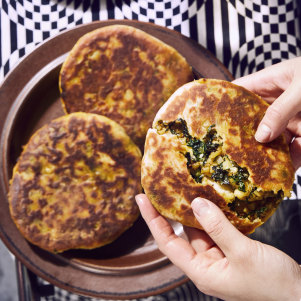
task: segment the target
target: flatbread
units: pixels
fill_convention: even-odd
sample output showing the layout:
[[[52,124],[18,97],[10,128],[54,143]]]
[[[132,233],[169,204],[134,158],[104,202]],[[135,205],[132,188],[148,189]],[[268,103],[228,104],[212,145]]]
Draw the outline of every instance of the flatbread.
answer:
[[[80,111],[100,114],[114,120],[124,127],[127,133],[142,150],[147,130],[151,125],[155,114],[168,98],[177,88],[193,79],[192,71],[184,57],[173,48],[143,31],[130,26],[120,25],[112,25],[97,29],[81,37],[70,52],[61,69],[59,83],[62,101],[66,114]]]
[[[134,199],[134,195],[141,192],[140,170],[141,166],[141,152],[128,136],[120,125],[101,115],[85,113],[73,113],[54,120],[37,131],[30,139],[20,156],[14,168],[9,190],[8,197],[11,216],[17,227],[26,239],[32,243],[46,250],[53,252],[60,252],[70,249],[90,249],[102,246],[113,241],[132,225],[140,214]]]
[[[194,216],[191,207],[192,200],[197,197],[203,197],[212,201],[220,207],[231,222],[243,233],[251,233],[257,227],[264,223],[274,212],[284,197],[289,197],[294,179],[294,170],[286,141],[283,135],[270,143],[264,144],[258,143],[253,136],[268,106],[266,102],[258,96],[241,87],[226,81],[211,79],[201,79],[182,86],[176,91],[159,111],[154,119],[153,126],[147,133],[145,148],[142,165],[142,185],[146,193],[155,207],[162,215],[191,227],[202,228]]]

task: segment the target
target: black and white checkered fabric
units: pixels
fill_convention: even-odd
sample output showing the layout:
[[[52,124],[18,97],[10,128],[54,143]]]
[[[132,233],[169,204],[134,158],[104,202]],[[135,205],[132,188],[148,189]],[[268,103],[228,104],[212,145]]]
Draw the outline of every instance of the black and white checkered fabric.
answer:
[[[194,39],[214,54],[231,72],[236,77],[248,74],[280,61],[300,55],[300,26],[299,22],[300,12],[300,0],[294,0],[172,0],[152,0],[148,1],[140,0],[108,0],[104,1],[92,0],[58,0],[54,1],[44,0],[2,0],[0,13],[1,31],[0,42],[1,46],[0,61],[0,82],[8,72],[24,55],[33,51],[39,43],[48,38],[53,36],[66,29],[96,20],[119,19],[136,19],[142,21],[152,22],[178,31]]]
[[[300,31],[301,5],[301,0],[147,0],[13,0],[0,0],[0,83],[4,79],[6,74],[18,63],[23,56],[33,51],[42,41],[76,25],[88,23],[96,20],[119,19],[132,19],[155,23],[178,31],[195,40],[213,53],[229,70],[236,77],[248,74],[280,61],[301,55]],[[268,222],[275,233],[265,233],[264,227],[257,232],[257,238],[268,243],[271,235],[278,236],[288,227],[295,214],[287,218],[287,212],[301,212],[297,201],[301,196],[301,173],[297,173],[292,198],[282,203],[281,208]],[[139,299],[140,301],[183,300],[191,301],[200,300],[216,301],[218,299],[201,294],[192,283],[192,281],[162,295]],[[94,301],[100,299],[86,298],[73,294],[55,287],[53,296],[45,297],[41,300],[62,301],[66,300],[79,301],[87,300]],[[39,279],[42,284],[45,280]]]

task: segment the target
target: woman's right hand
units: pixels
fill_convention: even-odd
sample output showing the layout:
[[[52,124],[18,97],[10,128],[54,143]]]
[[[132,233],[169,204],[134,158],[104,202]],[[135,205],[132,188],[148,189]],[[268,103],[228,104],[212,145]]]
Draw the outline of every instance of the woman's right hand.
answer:
[[[250,75],[234,80],[233,83],[244,87],[260,96],[271,104],[267,111],[258,128],[255,137],[259,142],[265,143],[273,140],[286,130],[290,144],[290,151],[293,162],[296,169],[301,166],[301,57],[289,60],[271,66]]]

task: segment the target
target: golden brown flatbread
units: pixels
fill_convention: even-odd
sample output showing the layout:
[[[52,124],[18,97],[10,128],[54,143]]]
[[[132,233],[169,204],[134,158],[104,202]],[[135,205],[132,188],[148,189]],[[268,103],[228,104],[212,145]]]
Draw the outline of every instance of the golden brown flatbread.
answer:
[[[294,170],[286,141],[283,135],[270,143],[264,144],[258,143],[253,136],[268,106],[266,102],[258,96],[241,87],[226,81],[211,79],[201,79],[185,85],[178,89],[158,112],[153,123],[153,128],[148,131],[142,165],[142,186],[153,204],[162,215],[188,226],[201,228],[194,216],[190,204],[195,197],[203,197],[212,201],[220,207],[232,223],[243,233],[251,233],[271,216],[283,198],[289,196],[294,179]]]
[[[59,83],[63,105],[66,112],[69,113],[81,111],[100,114],[109,117],[123,126],[128,134],[139,147],[143,149],[147,129],[151,127],[152,121],[157,111],[177,88],[193,79],[192,71],[185,58],[174,49],[161,41],[142,31],[131,26],[119,25],[113,25],[103,27],[86,34],[78,40],[62,66]]]
[[[142,191],[140,177],[141,154],[139,149],[128,136],[120,125],[101,115],[85,113],[73,113],[54,120],[37,131],[31,138],[21,154],[14,168],[8,195],[11,215],[17,227],[27,240],[44,249],[53,252],[60,252],[70,249],[90,249],[102,246],[113,241],[132,225],[140,213],[133,197]]]

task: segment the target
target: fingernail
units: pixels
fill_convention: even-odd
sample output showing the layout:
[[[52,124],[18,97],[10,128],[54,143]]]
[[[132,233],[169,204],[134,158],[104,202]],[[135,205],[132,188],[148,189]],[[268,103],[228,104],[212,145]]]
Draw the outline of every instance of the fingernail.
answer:
[[[135,196],[136,203],[139,205],[139,204],[143,202],[143,194],[139,194]]]
[[[255,139],[259,142],[267,142],[269,140],[271,133],[271,129],[265,124],[261,124],[257,130],[257,131],[255,135]]]
[[[201,198],[197,198],[192,201],[191,206],[193,210],[196,214],[200,216],[203,215],[207,214],[209,210],[209,202],[208,204],[207,200]]]

